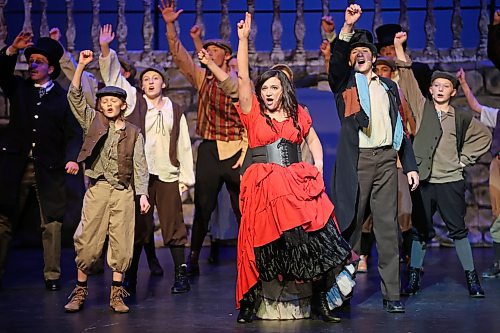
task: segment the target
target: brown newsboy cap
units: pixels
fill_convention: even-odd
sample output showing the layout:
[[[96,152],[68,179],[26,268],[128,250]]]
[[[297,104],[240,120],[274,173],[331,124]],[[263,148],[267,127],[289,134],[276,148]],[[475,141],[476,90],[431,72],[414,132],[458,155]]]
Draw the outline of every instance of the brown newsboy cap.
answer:
[[[233,52],[233,51],[229,42],[221,39],[209,39],[211,40],[206,40],[203,45],[204,50],[205,49],[209,46],[213,45],[225,50],[225,51],[231,55]]]
[[[431,84],[435,79],[439,78],[443,78],[448,80],[451,81],[452,84],[455,89],[458,87],[458,81],[455,75],[452,74],[447,72],[437,70],[433,72],[431,78]]]

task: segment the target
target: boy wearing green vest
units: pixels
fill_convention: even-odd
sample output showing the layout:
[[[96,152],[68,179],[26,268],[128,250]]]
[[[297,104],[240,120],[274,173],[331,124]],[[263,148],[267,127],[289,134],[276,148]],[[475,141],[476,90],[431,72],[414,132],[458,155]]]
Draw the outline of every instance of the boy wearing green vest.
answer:
[[[446,72],[436,71],[432,74],[430,92],[432,99],[428,101],[421,93],[411,68],[411,62],[404,53],[403,44],[407,38],[406,32],[398,32],[394,40],[400,77],[399,84],[405,95],[415,116],[417,127],[413,145],[421,182],[418,190],[412,193],[414,234],[409,272],[408,284],[402,290],[402,295],[414,295],[420,290],[420,276],[426,245],[435,235],[432,218],[437,209],[446,224],[450,237],[454,242],[458,257],[464,269],[470,296],[476,298],[484,298],[484,292],[480,284],[474,265],[471,248],[467,238],[468,231],[464,219],[466,211],[465,195],[464,167],[475,163],[478,158],[489,150],[492,138],[490,131],[468,112],[454,107],[450,104],[451,98],[456,95],[458,82],[455,76]]]

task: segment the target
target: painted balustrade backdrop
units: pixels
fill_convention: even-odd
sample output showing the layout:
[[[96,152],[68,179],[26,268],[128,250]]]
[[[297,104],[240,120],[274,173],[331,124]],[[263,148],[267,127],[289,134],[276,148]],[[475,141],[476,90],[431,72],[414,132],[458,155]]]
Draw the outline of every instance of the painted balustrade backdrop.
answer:
[[[486,44],[489,6],[492,1],[482,0],[475,1],[455,0],[438,1],[432,0],[421,0],[421,6],[409,7],[410,0],[391,0],[393,7],[382,7],[382,0],[366,1],[368,5],[365,9],[373,19],[370,27],[374,30],[383,23],[383,13],[389,11],[395,14],[399,12],[398,22],[409,31],[422,29],[421,22],[412,27],[409,16],[414,12],[425,13],[423,28],[425,32],[425,47],[414,54],[423,62],[456,62],[482,60],[486,55]],[[257,0],[207,0],[206,2],[219,3],[220,20],[218,27],[220,37],[229,40],[236,21],[230,24],[230,15],[246,10],[255,15],[272,12],[271,26],[259,26],[254,22],[250,39],[250,49],[253,66],[264,67],[285,59],[294,66],[315,65],[319,57],[318,49],[305,50],[304,43],[307,37],[320,32],[318,19],[315,26],[306,26],[307,15],[328,15],[333,12],[341,13],[349,1],[312,0],[308,1],[308,7],[315,5],[314,9],[305,9],[305,0],[273,0],[259,1],[260,8],[264,2],[272,2],[272,9],[257,9]],[[33,13],[33,0],[24,0],[24,19],[23,30],[36,32],[41,36],[47,36],[51,25],[49,18],[51,13],[66,14],[65,36],[68,50],[75,51],[77,35],[91,33],[92,43],[94,51],[99,51],[98,37],[101,23],[100,9],[105,0],[90,0],[86,10],[74,11],[76,0],[64,0],[65,8],[54,8],[55,4],[59,5],[63,0],[39,0],[37,10]],[[143,17],[142,26],[128,26],[126,18],[127,6],[132,6],[132,1],[120,0],[106,0],[108,8],[111,2],[116,4],[114,9],[117,19],[115,25],[118,53],[122,55],[140,53],[140,60],[150,60],[155,53],[155,33],[162,21],[157,10],[158,0],[135,0],[133,12],[137,14],[137,3],[142,2]],[[450,48],[440,50],[436,45],[436,11],[451,10],[451,22],[447,34],[451,36],[452,44]],[[464,23],[462,12],[471,10],[478,12],[477,22],[467,22],[467,29],[479,30],[479,40],[474,47],[465,49],[461,39]],[[143,50],[127,50],[127,39],[129,29],[142,29]],[[8,0],[0,0],[0,47],[4,45],[7,35],[7,28],[5,13]],[[204,20],[204,0],[193,0],[195,4],[194,9],[195,23],[203,27],[209,23]],[[257,51],[255,47],[255,39],[267,34],[271,30],[272,50]],[[285,7],[286,14],[295,13],[293,35],[290,30],[285,33],[281,17]],[[81,31],[75,18],[81,15],[92,15],[91,31]],[[295,47],[291,50],[283,50],[282,43],[285,38],[295,40]],[[169,66],[168,58],[158,60]],[[36,13],[38,24],[34,28],[34,17]],[[10,31],[11,34],[18,31]]]

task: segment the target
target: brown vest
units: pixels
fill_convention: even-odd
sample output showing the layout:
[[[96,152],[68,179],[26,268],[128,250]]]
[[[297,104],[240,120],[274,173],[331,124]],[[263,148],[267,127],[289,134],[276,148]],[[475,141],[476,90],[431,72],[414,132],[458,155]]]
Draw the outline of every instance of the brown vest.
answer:
[[[127,121],[124,131],[121,131],[118,143],[118,176],[120,184],[127,187],[131,184],[134,170],[133,159],[135,143],[140,132],[140,129]],[[78,156],[77,162],[85,162],[86,168],[91,168],[100,153],[109,129],[109,120],[100,112],[96,112],[96,115],[90,127],[86,136],[80,152]]]
[[[177,144],[179,136],[180,130],[180,120],[182,115],[182,111],[179,105],[172,101],[173,109],[173,125],[172,130],[170,136],[169,157],[171,162],[173,166],[177,167],[181,166],[177,158]],[[145,137],[145,140],[147,140],[147,134],[145,130],[145,119],[148,108],[147,103],[143,95],[144,93],[143,91],[137,88],[136,103],[133,112],[127,116],[127,120],[131,123],[140,128]]]

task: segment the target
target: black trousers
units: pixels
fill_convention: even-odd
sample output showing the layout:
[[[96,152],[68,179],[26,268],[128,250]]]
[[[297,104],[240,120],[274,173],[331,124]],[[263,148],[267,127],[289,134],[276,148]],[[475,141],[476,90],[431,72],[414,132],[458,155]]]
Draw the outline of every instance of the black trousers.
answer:
[[[425,242],[431,240],[435,235],[433,224],[433,216],[438,210],[448,230],[450,238],[455,240],[466,238],[468,233],[465,223],[466,204],[465,199],[465,180],[445,183],[436,183],[422,182],[417,190],[412,193],[412,200],[413,206],[412,217],[414,239]]]
[[[191,251],[200,251],[205,237],[208,231],[209,222],[212,213],[216,207],[218,194],[225,183],[230,196],[231,204],[239,225],[241,218],[239,206],[240,181],[239,168],[232,169],[232,167],[238,160],[240,156],[240,152],[228,159],[220,161],[218,153],[216,141],[204,140],[198,148],[198,155],[196,164],[195,195],[194,201],[195,205],[195,210],[192,233],[191,246]]]

